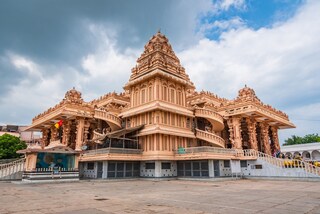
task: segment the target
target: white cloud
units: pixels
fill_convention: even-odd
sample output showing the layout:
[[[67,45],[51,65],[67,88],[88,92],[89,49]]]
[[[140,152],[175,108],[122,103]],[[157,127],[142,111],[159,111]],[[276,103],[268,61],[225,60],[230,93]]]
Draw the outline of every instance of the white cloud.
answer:
[[[31,76],[35,76],[39,78],[43,77],[42,76],[41,72],[39,72],[38,66],[32,61],[22,56],[12,53],[8,53],[7,56],[9,57],[10,61],[18,70],[25,71]]]
[[[283,23],[276,23],[272,28],[263,28],[256,30],[244,27],[229,30],[221,35],[221,41],[213,41],[206,39],[201,39],[198,44],[178,54],[187,71],[197,87],[201,86],[198,90],[204,89],[212,91],[221,96],[232,98],[236,97],[237,91],[246,84],[255,89],[258,95],[263,101],[288,112],[293,108],[298,107],[303,108],[315,99],[320,96],[320,87],[319,83],[320,77],[320,19],[318,19],[318,12],[320,9],[320,1],[310,1],[300,9],[294,17]],[[300,133],[301,127],[298,126],[295,131]]]
[[[97,42],[97,46],[93,53],[90,53],[82,59],[82,67],[87,73],[81,76],[80,83],[87,85],[86,92],[88,92],[92,95],[86,96],[91,99],[92,99],[105,93],[116,90],[116,91],[121,92],[123,87],[127,80],[128,81],[131,74],[131,68],[135,66],[136,59],[142,51],[128,48],[121,53],[117,46],[117,40],[113,38],[112,34],[115,32],[109,33],[104,27],[90,23],[89,28],[91,33],[93,37]],[[95,87],[93,88],[93,84]]]
[[[245,0],[219,0],[213,5],[220,10],[224,10],[226,11],[230,9],[232,7],[233,7],[237,9],[245,9],[246,7]]]
[[[62,100],[66,91],[75,86],[77,90],[81,91],[84,100],[89,101],[106,93],[114,91],[122,92],[122,87],[129,79],[131,72],[131,68],[135,66],[135,62],[138,56],[142,51],[128,48],[124,52],[120,52],[117,46],[116,36],[116,32],[99,25],[88,23],[88,32],[92,38],[96,43],[96,48],[81,59],[81,67],[86,72],[81,72],[73,67],[65,65],[56,65],[39,63],[20,54],[12,52],[8,52],[2,59],[7,61],[24,76],[21,80],[12,85],[6,94],[0,98],[1,103],[5,103],[5,105],[0,105],[0,112],[6,112],[6,118],[10,118],[10,121],[0,120],[4,123],[28,124],[34,116],[53,106]]]

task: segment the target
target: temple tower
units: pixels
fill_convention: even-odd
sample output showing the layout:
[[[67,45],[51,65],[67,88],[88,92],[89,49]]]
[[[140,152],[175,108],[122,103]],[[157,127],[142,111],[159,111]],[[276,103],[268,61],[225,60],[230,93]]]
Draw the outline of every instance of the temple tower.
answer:
[[[195,136],[191,129],[193,115],[192,111],[186,108],[186,91],[190,89],[195,89],[193,85],[172,48],[167,38],[160,32],[153,36],[145,46],[144,51],[138,59],[136,66],[132,69],[132,73],[128,83],[123,87],[130,96],[130,107],[124,111],[121,115],[125,122],[127,128],[145,124],[144,129],[138,134],[140,145],[144,153],[161,157],[173,155],[173,151],[181,147],[187,147],[188,143],[192,142]]]

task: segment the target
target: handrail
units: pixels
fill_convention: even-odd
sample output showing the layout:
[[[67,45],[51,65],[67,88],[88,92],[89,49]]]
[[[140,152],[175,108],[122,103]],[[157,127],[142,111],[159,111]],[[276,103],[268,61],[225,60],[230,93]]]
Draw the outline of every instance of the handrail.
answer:
[[[24,163],[26,159],[24,158],[22,158],[8,163],[2,164],[0,166],[0,170],[2,170],[10,167],[20,163]]]
[[[3,164],[0,165],[0,178],[8,176],[17,172],[25,170],[24,169],[24,167],[26,159],[25,158],[21,158],[23,159],[16,160],[9,163]]]
[[[36,168],[35,171],[38,172],[51,172],[55,171],[64,172],[74,172],[78,171],[77,169],[73,168],[63,168],[59,167],[56,169],[53,167],[49,167],[47,168]]]
[[[281,168],[298,168],[302,169],[307,173],[316,174],[314,175],[320,176],[320,167],[317,167],[307,162],[295,159],[291,160],[287,159],[283,159],[277,158],[272,156],[255,150],[250,149],[248,150],[243,150],[243,155],[246,156],[251,156],[258,157],[262,160]]]
[[[142,154],[142,150],[141,149],[137,149],[121,148],[105,148],[101,149],[98,149],[85,151],[80,155],[83,156],[92,156],[102,154]]]
[[[205,115],[211,117],[209,118],[214,118],[214,119],[222,124],[224,124],[223,119],[223,117],[219,114],[213,111],[214,110],[200,108],[196,108],[195,111],[196,117],[198,113],[200,115]]]
[[[94,117],[97,118],[106,120],[111,121],[120,127],[121,127],[121,119],[115,115],[113,113],[98,109],[95,109]]]
[[[227,149],[215,147],[205,146],[200,146],[202,147],[197,147],[179,148],[181,149],[174,150],[175,154],[190,154],[204,152],[218,154],[225,154],[236,155],[237,153],[238,152],[234,149]]]
[[[225,143],[224,139],[217,135],[213,133],[197,129],[196,130],[196,137],[201,139],[212,143],[222,147],[224,148],[225,147]]]

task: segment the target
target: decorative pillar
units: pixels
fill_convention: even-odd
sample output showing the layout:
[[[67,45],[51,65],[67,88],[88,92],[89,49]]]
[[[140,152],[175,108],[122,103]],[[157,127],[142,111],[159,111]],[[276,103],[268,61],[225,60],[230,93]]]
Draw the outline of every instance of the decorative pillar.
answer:
[[[84,129],[84,125],[85,121],[84,118],[77,118],[77,122],[76,139],[76,143],[75,150],[77,151],[81,151],[81,149],[83,141]]]
[[[233,117],[227,121],[229,128],[230,136],[230,140],[233,146],[233,148],[238,149],[242,149],[242,145],[241,128],[241,118],[239,117]]]
[[[278,134],[278,128],[276,127],[271,127],[272,134],[272,138],[274,143],[274,147],[276,152],[280,151],[280,148]]]
[[[41,147],[43,148],[49,144],[48,139],[49,130],[47,129],[42,129],[42,134]]]
[[[241,118],[239,117],[233,117],[233,122],[234,132],[235,148],[238,149],[242,149],[242,145],[241,128]]]
[[[246,118],[247,128],[248,126],[248,131],[250,148],[258,151],[257,137],[256,128],[256,120],[255,122],[254,118]]]
[[[26,156],[25,170],[28,171],[32,171],[36,169],[37,155],[37,153],[28,153]]]
[[[71,121],[65,121],[63,124],[62,128],[63,128],[62,144],[66,145],[66,147],[69,143],[70,134],[71,128]]]
[[[261,132],[262,138],[262,142],[264,146],[264,153],[269,154],[267,155],[271,155],[271,150],[269,140],[269,135],[268,130],[269,132],[269,126],[267,124],[261,123],[260,122]]]
[[[88,139],[89,130],[90,126],[90,122],[87,120],[85,120],[84,125],[84,141],[85,143]]]
[[[53,141],[58,140],[58,133],[59,135],[58,130],[55,126],[52,126],[51,129],[51,137],[50,142]]]
[[[231,118],[227,120],[227,124],[229,128],[229,139],[231,143],[233,149],[234,147],[234,136],[233,127],[232,120]]]

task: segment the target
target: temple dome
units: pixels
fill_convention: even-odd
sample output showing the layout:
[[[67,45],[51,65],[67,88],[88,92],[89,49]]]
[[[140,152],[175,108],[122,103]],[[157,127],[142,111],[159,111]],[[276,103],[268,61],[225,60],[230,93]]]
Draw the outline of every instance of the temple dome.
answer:
[[[181,66],[180,61],[174,52],[170,43],[167,37],[159,31],[151,37],[144,47],[144,50],[140,57],[137,60],[136,67],[132,68],[132,72],[130,80],[136,79],[134,78],[139,77],[145,73],[147,73],[152,70],[159,69],[164,71],[169,74],[173,74],[174,76],[179,77],[193,85],[190,81],[189,77],[186,73],[184,68]]]
[[[83,102],[83,101],[82,97],[81,92],[77,91],[74,87],[72,89],[66,92],[65,97],[63,101],[66,103],[73,103],[82,104]]]
[[[237,98],[237,100],[248,101],[256,101],[261,102],[257,96],[256,97],[255,91],[251,88],[247,87],[247,85],[245,85],[245,87],[239,90]]]

